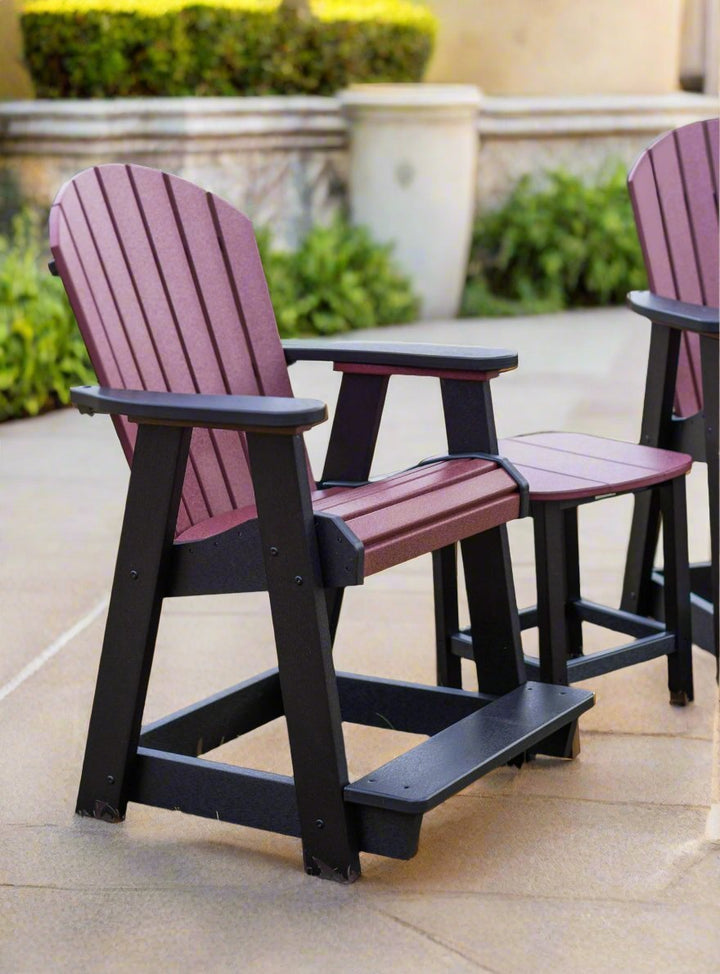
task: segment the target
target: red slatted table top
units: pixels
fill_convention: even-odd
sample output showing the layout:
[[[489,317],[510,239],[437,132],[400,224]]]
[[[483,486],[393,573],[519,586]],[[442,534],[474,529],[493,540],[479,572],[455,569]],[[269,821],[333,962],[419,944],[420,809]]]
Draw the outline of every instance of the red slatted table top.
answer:
[[[513,463],[529,482],[531,500],[546,501],[579,500],[627,492],[655,485],[687,473],[693,460],[685,454],[578,433],[542,432],[501,440],[499,452]]]

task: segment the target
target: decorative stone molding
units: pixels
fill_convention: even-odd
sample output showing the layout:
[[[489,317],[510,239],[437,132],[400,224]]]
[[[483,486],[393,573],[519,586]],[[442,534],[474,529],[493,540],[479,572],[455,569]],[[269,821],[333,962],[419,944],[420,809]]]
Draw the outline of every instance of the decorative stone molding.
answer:
[[[5,154],[30,154],[87,155],[88,142],[100,154],[116,151],[153,154],[176,150],[179,140],[183,141],[183,153],[196,154],[211,151],[234,151],[240,149],[343,149],[346,141],[346,126],[340,115],[338,102],[334,98],[303,96],[277,97],[140,98],[83,100],[43,100],[0,103],[0,144]]]
[[[484,97],[478,120],[480,147],[478,178],[478,209],[489,209],[501,204],[520,177],[544,170],[561,168],[580,176],[589,176],[602,170],[615,161],[628,168],[653,139],[667,130],[718,114],[720,99],[698,94],[676,93],[662,96],[624,95],[549,97]]]
[[[679,92],[667,95],[623,95],[548,97],[484,96],[478,120],[478,128],[481,138],[550,138],[564,136],[588,136],[599,137],[631,134],[649,136],[717,114],[720,109],[720,98],[697,94]]]
[[[78,170],[99,162],[134,162],[165,169],[197,182],[234,203],[259,226],[270,225],[277,244],[293,248],[314,222],[327,222],[344,204],[347,135],[336,101],[327,97],[293,97],[52,100],[0,103],[0,167],[12,175],[22,196],[40,205],[50,204],[60,186]]]
[[[131,161],[174,171],[229,199],[260,225],[269,223],[278,242],[293,247],[313,222],[325,222],[347,203],[348,129],[336,98],[288,96],[284,97],[0,101],[0,177],[15,184],[19,195],[46,207],[62,184],[80,169],[98,162]],[[675,126],[719,113],[718,97],[679,93],[665,96],[501,97],[481,96],[477,125],[480,144],[477,199],[480,207],[496,205],[523,173],[561,166],[582,174],[594,171],[609,158],[618,157],[628,166],[654,136]]]

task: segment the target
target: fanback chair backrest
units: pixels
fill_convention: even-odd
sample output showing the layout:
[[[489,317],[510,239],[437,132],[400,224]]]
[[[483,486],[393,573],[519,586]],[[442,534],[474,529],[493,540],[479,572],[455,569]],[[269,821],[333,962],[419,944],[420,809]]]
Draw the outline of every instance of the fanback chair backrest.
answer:
[[[628,185],[651,291],[660,296],[717,308],[719,287],[718,212],[718,118],[686,125],[662,136],[642,154],[629,174]],[[693,415],[703,409],[698,336],[684,335],[678,368],[675,403],[675,413],[682,417]]]
[[[196,393],[288,396],[293,395],[251,222],[227,202],[178,177],[136,165],[104,165],[85,170],[65,185],[57,196],[50,215],[51,249],[101,385],[115,388]],[[193,433],[176,532],[207,518],[254,503],[244,436],[233,431],[196,429]],[[115,425],[128,460],[132,457],[136,427],[121,418]]]

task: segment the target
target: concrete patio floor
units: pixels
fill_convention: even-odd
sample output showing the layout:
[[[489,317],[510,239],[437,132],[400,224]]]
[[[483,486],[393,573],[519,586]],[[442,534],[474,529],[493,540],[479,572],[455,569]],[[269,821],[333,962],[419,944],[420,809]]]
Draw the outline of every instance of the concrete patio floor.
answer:
[[[304,875],[298,840],[131,804],[125,824],[112,826],[74,816],[73,810],[128,472],[108,421],[65,411],[0,427],[0,741],[0,971],[310,971],[551,971],[716,972],[720,970],[720,846],[708,828],[717,688],[712,657],[695,650],[696,702],[685,709],[668,706],[664,662],[660,660],[586,683],[597,692],[597,706],[581,719],[582,753],[574,763],[542,758],[522,769],[500,768],[425,817],[418,856],[408,863],[364,855],[361,882],[345,888]],[[493,382],[499,434],[551,428],[590,431],[632,440],[638,437],[648,328],[625,309],[510,320],[423,323],[357,337],[504,346],[520,351],[520,369]],[[145,715],[151,720],[273,665],[273,644],[264,594],[174,601],[166,606]],[[426,682],[434,680],[430,557],[371,578],[362,589],[349,590],[335,652],[338,668]],[[375,464],[378,472],[401,468],[444,447],[438,388],[434,380],[398,377],[392,381]],[[619,596],[631,503],[628,498],[592,505],[581,513],[581,541],[586,595],[613,603]],[[221,760],[290,773],[284,726],[280,720],[222,749]],[[348,725],[350,776],[359,776],[407,747],[414,737]],[[523,605],[534,600],[530,524],[511,524],[516,584]],[[294,365],[294,392],[334,401],[340,381],[328,365]],[[691,554],[706,557],[704,467],[690,476]],[[326,423],[307,439],[317,470],[330,427]],[[588,631],[588,648],[600,648],[596,630]]]

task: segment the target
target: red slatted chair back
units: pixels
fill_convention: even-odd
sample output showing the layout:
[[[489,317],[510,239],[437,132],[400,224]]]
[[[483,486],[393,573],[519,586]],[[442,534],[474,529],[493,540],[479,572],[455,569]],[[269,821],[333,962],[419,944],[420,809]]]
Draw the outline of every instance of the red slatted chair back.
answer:
[[[51,249],[101,385],[117,388],[211,394],[293,395],[251,222],[226,202],[180,178],[136,165],[104,165],[83,171],[61,189],[49,215]],[[232,431],[194,430],[176,533],[207,518],[254,503],[244,436]],[[132,456],[136,427],[121,418],[115,426],[129,461]]]
[[[651,291],[660,296],[713,307],[719,304],[718,192],[719,140],[718,118],[687,125],[664,135],[645,151],[630,172],[628,184]],[[676,388],[675,413],[684,418],[699,412],[703,406],[700,374],[699,341],[696,335],[683,335]]]

